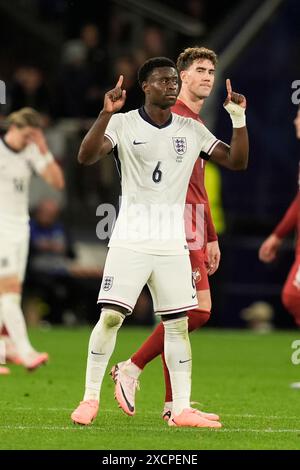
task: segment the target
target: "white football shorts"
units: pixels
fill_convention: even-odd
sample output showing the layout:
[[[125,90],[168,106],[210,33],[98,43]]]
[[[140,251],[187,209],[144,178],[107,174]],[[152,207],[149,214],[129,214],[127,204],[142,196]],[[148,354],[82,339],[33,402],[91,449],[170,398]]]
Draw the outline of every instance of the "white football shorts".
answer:
[[[0,232],[0,281],[2,277],[6,277],[17,276],[21,283],[23,282],[25,274],[27,262],[28,254],[29,237],[25,235],[21,237],[14,237],[8,238],[7,236],[3,236]]]
[[[145,283],[149,288],[152,296],[154,309],[155,314],[160,315],[181,312],[198,307],[195,285],[193,279],[189,255],[156,255],[139,252],[124,248],[112,247],[108,252],[105,265],[102,282],[97,303],[106,304],[114,304],[126,308],[131,314]]]

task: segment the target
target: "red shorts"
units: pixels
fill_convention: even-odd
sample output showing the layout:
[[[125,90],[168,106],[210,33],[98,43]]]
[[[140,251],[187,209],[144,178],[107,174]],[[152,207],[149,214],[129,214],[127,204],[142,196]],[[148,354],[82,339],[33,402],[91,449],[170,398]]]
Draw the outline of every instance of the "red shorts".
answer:
[[[193,276],[197,291],[206,290],[210,290],[209,284],[206,263],[206,255],[204,249],[200,250],[190,250],[190,260],[192,268]]]

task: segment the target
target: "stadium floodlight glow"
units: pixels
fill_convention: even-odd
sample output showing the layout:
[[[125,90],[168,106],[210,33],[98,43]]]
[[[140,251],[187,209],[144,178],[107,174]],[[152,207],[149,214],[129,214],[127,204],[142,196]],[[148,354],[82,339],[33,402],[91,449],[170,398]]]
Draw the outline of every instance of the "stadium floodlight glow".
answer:
[[[6,86],[4,81],[0,80],[0,104],[6,104]]]

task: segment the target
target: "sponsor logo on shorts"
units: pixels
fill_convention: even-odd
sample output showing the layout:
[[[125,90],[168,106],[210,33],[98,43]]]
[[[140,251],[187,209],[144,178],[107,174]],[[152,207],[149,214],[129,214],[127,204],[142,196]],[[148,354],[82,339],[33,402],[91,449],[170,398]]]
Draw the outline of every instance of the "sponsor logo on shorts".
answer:
[[[108,291],[112,288],[114,277],[112,276],[105,276],[103,280],[103,289],[104,291]]]

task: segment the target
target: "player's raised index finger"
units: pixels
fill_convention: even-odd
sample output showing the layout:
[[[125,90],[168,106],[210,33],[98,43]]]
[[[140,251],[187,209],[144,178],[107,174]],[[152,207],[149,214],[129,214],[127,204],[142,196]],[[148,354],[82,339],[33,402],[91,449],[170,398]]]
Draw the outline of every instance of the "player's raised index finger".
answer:
[[[121,87],[123,82],[123,77],[124,79],[123,75],[120,75],[120,76],[116,85],[116,89],[117,87]]]
[[[232,90],[231,83],[230,79],[226,79],[226,84],[227,92],[228,94],[232,94]]]

